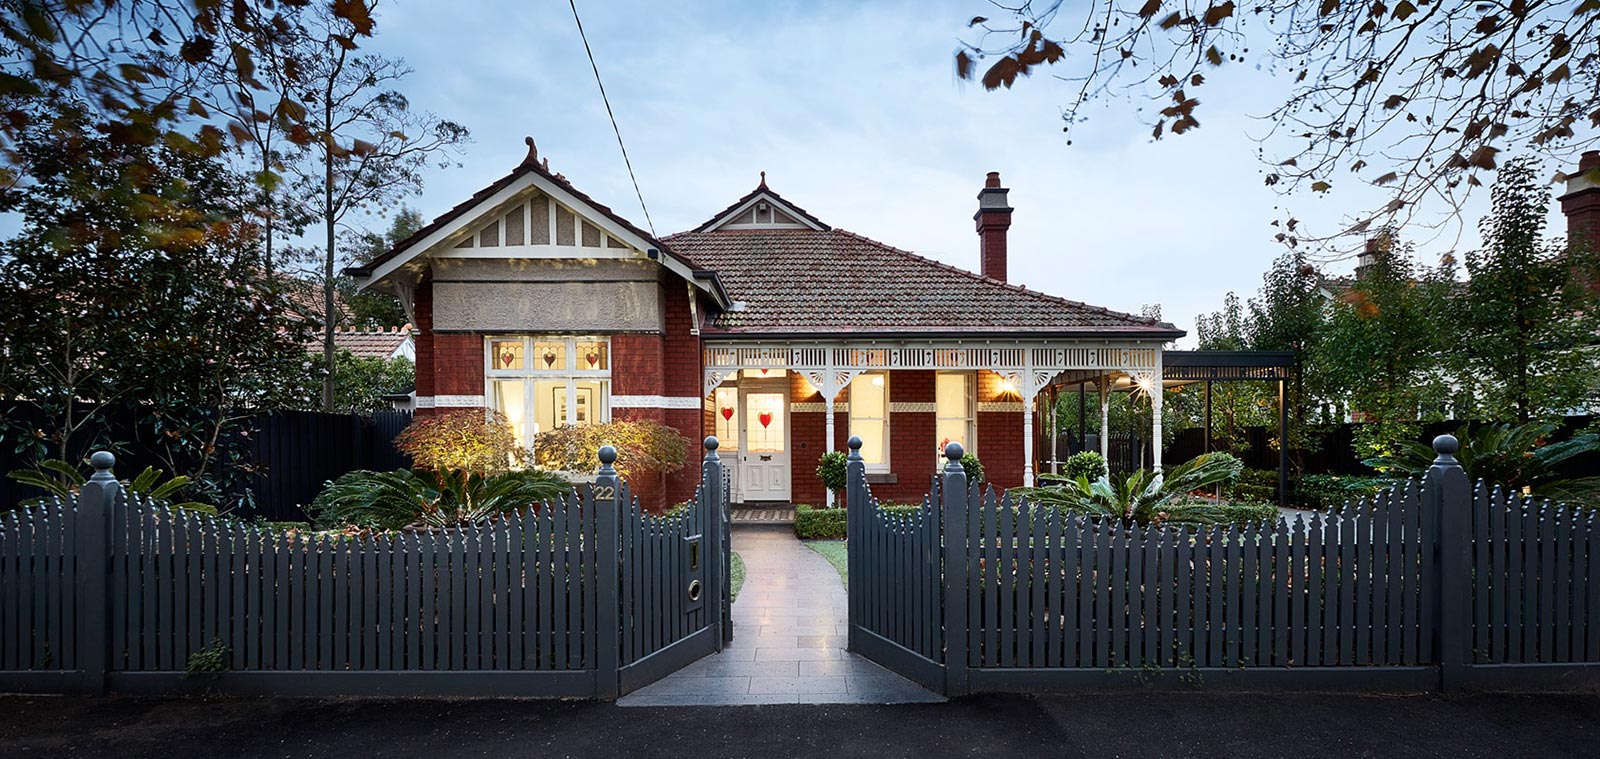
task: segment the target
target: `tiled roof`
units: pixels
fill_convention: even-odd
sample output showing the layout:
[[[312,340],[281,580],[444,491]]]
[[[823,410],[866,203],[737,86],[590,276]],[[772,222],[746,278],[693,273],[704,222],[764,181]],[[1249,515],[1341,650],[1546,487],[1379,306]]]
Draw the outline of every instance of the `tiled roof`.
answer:
[[[334,332],[334,341],[336,350],[348,350],[357,357],[387,359],[395,355],[402,345],[412,337],[410,324],[395,330],[351,330],[339,329]],[[321,349],[321,336],[319,333],[315,338],[307,343],[308,350],[315,352]]]
[[[828,225],[805,210],[783,198],[766,186],[764,172],[762,182],[754,189],[708,219],[700,225],[691,231],[696,232],[703,232],[712,228],[722,218],[745,204],[757,196],[764,194],[783,205],[814,225],[824,230],[831,229]]]
[[[662,241],[695,265],[717,271],[729,296],[743,306],[717,315],[709,329],[732,334],[863,333],[883,334],[994,333],[1137,335],[1173,339],[1183,333],[1167,322],[1107,310],[997,281],[838,229],[687,232],[669,236]]]

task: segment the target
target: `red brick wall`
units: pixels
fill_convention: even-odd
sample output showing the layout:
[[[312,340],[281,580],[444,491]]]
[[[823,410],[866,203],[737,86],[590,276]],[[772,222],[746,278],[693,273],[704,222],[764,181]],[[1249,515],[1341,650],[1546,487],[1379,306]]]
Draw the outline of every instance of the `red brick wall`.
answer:
[[[419,397],[434,395],[434,368],[433,357],[434,337],[432,331],[432,303],[431,282],[425,281],[416,286],[413,307],[415,326],[418,331],[415,341],[415,354],[416,393]],[[422,416],[432,411],[428,409],[418,409],[417,413]]]
[[[997,488],[1020,487],[1023,483],[1023,415],[1022,411],[982,411],[977,411],[977,453],[984,466],[986,479]],[[1022,403],[1015,396],[1000,397],[1000,386],[1004,378],[993,372],[981,370],[978,374],[978,402]]]
[[[673,398],[703,398],[708,394],[704,389],[702,365],[703,352],[701,337],[695,334],[687,285],[675,279],[669,279],[663,288],[664,332],[662,339],[662,395]],[[690,500],[700,479],[700,466],[704,455],[703,440],[713,427],[708,427],[704,420],[702,406],[688,409],[670,409],[666,411],[666,424],[677,429],[690,440],[689,456],[683,469],[668,477],[667,496],[674,503]]]
[[[891,408],[889,422],[889,460],[891,472],[895,475],[895,482],[874,484],[872,488],[874,497],[901,502],[918,502],[928,492],[936,465],[936,413],[932,411],[895,411],[892,404],[932,404],[935,400],[935,372],[930,370],[891,371],[888,383]]]
[[[826,503],[826,490],[816,472],[820,457],[825,453],[826,414],[819,412],[791,412],[790,417],[791,475],[791,499],[794,503],[820,506]],[[823,395],[800,373],[790,371],[790,403],[824,403]],[[841,443],[835,450],[843,449]]]

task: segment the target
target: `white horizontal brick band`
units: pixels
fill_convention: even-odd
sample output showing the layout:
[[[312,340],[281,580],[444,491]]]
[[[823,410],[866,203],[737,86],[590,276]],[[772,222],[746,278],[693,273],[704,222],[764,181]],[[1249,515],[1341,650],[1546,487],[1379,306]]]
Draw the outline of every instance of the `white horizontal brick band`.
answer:
[[[890,413],[934,413],[937,409],[936,403],[930,402],[890,402],[889,407]]]
[[[1022,412],[1025,410],[1023,402],[1018,401],[992,401],[988,402],[979,402],[977,410],[981,412]]]
[[[634,409],[669,409],[700,410],[704,408],[704,400],[699,397],[678,397],[655,395],[613,395],[610,402],[613,409],[625,408]]]
[[[459,408],[482,407],[486,405],[484,395],[440,395],[438,396],[417,396],[416,401],[416,408]]]

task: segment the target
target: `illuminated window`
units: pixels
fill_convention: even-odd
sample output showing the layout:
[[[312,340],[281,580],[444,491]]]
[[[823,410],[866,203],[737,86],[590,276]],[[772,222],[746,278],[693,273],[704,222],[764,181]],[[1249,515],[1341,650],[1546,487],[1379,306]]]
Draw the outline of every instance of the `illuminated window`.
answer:
[[[951,442],[960,442],[967,453],[976,453],[975,432],[975,395],[973,391],[973,375],[968,372],[941,372],[936,375],[936,386],[935,390],[937,455],[942,457],[945,446]]]
[[[610,376],[609,343],[605,338],[554,338],[505,336],[486,339],[486,395],[491,408],[506,414],[522,443],[531,448],[534,437],[541,432],[565,425],[582,425],[609,421],[609,398]]]
[[[715,434],[719,440],[720,448],[726,451],[736,451],[740,449],[739,420],[739,392],[737,387],[720,387],[715,390],[714,396]]]
[[[849,386],[849,434],[862,438],[861,455],[869,471],[888,471],[888,372],[872,372],[860,375]]]

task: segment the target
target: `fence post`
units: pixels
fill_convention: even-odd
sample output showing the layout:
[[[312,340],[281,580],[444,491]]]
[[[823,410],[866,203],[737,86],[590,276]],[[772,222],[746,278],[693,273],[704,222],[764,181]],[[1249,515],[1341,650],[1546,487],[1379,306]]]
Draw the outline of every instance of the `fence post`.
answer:
[[[967,554],[969,541],[967,533],[969,501],[967,475],[961,463],[964,451],[960,443],[952,442],[945,447],[944,454],[947,460],[940,489],[944,553],[941,571],[944,596],[945,679],[945,696],[965,695],[968,691],[968,597]]]
[[[716,640],[716,650],[721,651],[725,641],[730,638],[726,625],[730,625],[731,555],[725,550],[722,532],[727,529],[722,508],[722,464],[718,453],[719,441],[715,436],[707,436],[703,443],[706,452],[703,460],[699,507],[702,530],[702,545],[709,577],[708,587],[718,589],[719,597],[712,603],[711,624]]]
[[[599,448],[598,457],[601,463],[595,482],[590,489],[592,503],[595,510],[597,564],[595,568],[597,587],[596,603],[600,612],[596,642],[597,666],[597,698],[616,699],[619,690],[620,648],[620,630],[624,617],[619,598],[621,575],[619,540],[620,523],[619,516],[620,483],[613,465],[617,457],[617,449],[609,445]]]
[[[1426,474],[1423,486],[1423,505],[1425,518],[1431,518],[1435,534],[1432,538],[1438,594],[1434,617],[1434,633],[1440,668],[1440,690],[1447,692],[1458,690],[1467,667],[1472,660],[1472,619],[1469,601],[1471,593],[1471,494],[1468,476],[1455,457],[1460,444],[1455,437],[1447,434],[1436,437],[1433,443],[1436,459]]]
[[[862,554],[865,544],[865,526],[871,505],[868,499],[865,475],[865,464],[860,452],[862,441],[858,436],[851,436],[848,440],[846,499],[846,521],[847,571],[849,576],[864,578],[865,558]],[[847,643],[850,651],[859,651],[859,632],[860,622],[865,619],[865,610],[861,605],[862,594],[850,588],[847,582],[848,613],[849,619]],[[858,584],[865,580],[858,579]]]
[[[76,622],[77,662],[90,692],[99,695],[105,693],[110,632],[108,626],[108,579],[110,546],[109,533],[112,509],[121,488],[112,471],[115,461],[114,455],[106,451],[97,451],[89,459],[96,471],[80,489],[76,505],[76,526],[73,549],[77,565],[74,590]]]

